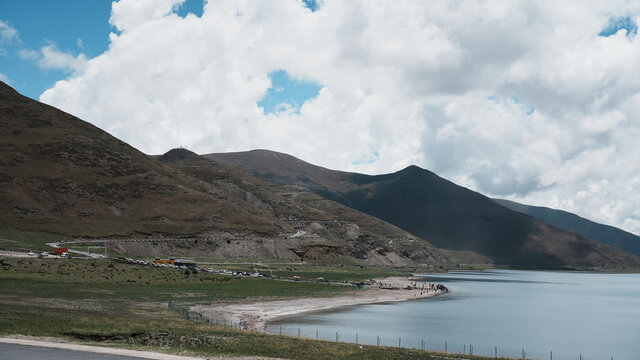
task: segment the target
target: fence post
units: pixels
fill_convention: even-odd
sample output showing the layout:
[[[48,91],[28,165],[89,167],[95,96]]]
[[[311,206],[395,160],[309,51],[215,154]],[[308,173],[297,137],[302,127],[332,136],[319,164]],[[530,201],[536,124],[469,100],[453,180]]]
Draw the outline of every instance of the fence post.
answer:
[[[550,351],[550,360],[553,360],[553,353],[554,352]]]
[[[445,341],[445,353],[448,353],[447,348],[447,341]]]
[[[357,346],[358,343],[358,334],[356,331],[355,338],[355,342]]]
[[[316,331],[316,341],[318,338],[318,328]]]
[[[380,338],[378,334],[377,337],[377,346],[380,346]]]
[[[421,344],[421,350],[424,350],[424,339],[422,339]]]
[[[301,331],[299,327],[298,330],[298,337],[300,337]]]
[[[338,342],[339,336],[338,337],[338,332],[336,332],[336,342]]]
[[[497,359],[497,346],[494,347],[495,351],[495,355],[494,358]]]
[[[402,347],[401,346],[401,337],[399,337],[398,348]]]

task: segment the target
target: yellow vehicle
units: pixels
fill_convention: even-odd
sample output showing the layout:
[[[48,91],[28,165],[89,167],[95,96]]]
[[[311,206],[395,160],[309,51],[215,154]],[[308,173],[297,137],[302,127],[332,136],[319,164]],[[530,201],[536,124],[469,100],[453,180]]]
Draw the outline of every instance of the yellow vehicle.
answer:
[[[166,264],[175,265],[175,259],[173,258],[167,259],[163,259],[157,258],[152,262],[155,264]]]

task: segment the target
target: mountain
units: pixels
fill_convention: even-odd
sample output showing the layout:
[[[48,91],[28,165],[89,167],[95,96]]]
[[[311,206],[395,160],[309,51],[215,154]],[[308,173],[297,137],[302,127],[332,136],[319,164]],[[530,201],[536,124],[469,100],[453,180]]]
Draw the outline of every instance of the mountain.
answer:
[[[489,198],[441,178],[429,171],[413,166],[391,174],[374,176],[330,170],[310,164],[289,155],[263,150],[255,150],[247,152],[203,155],[208,158],[247,170],[277,184],[295,186],[308,189],[321,196],[376,217],[399,227],[441,248],[459,251],[472,251],[490,258],[498,265],[539,268],[610,269],[637,268],[640,258],[586,238],[576,233],[560,229],[527,215],[512,210],[498,204]]]
[[[146,155],[94,126],[71,115],[23,96],[0,81],[0,228],[57,234],[78,238],[107,238],[109,247],[120,253],[159,256],[175,255],[248,258],[313,259],[375,265],[412,266],[424,264],[437,269],[451,265],[449,259],[436,248],[401,229],[370,216],[334,203],[308,191],[278,187],[245,171],[211,161],[184,149],[175,149],[159,157]],[[149,238],[146,242],[136,241],[141,238]]]
[[[423,264],[440,267],[449,267],[453,265],[446,255],[429,243],[422,240],[397,227],[371,216],[326,199],[312,192],[293,186],[279,186],[238,168],[213,161],[184,149],[174,149],[159,157],[161,161],[171,164],[185,173],[210,184],[216,188],[229,187],[245,193],[275,214],[282,221],[295,229],[298,245],[295,251],[300,257],[310,259],[329,258],[333,256],[348,255],[371,264],[393,266]]]
[[[499,199],[493,199],[500,204],[508,208],[531,216],[560,228],[578,233],[585,237],[614,247],[632,254],[640,256],[640,237],[636,235],[612,226],[600,224],[584,218],[569,212],[545,207],[531,206],[507,200]]]
[[[211,228],[226,230],[248,230],[266,234],[279,232],[285,225],[270,213],[253,206],[243,199],[223,200],[208,185],[150,157],[92,125],[57,109],[22,96],[2,82],[0,86],[0,207],[0,224],[20,229],[89,236],[105,236],[158,233],[188,235],[199,233]]]

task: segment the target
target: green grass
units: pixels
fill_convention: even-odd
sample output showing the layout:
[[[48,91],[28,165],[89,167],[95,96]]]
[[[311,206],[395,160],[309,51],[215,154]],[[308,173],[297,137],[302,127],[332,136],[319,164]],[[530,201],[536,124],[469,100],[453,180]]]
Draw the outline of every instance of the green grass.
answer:
[[[54,259],[27,258],[2,260],[0,275],[0,287],[4,289],[12,289],[11,293],[23,297],[38,297],[68,299],[98,298],[103,299],[126,299],[130,301],[159,301],[168,302],[170,298],[178,296],[210,296],[216,300],[223,300],[256,297],[324,296],[328,294],[343,293],[354,290],[350,287],[332,286],[310,282],[302,282],[298,283],[246,277],[235,277],[202,272],[186,275],[184,270],[153,267],[119,263],[112,260]]]
[[[188,354],[204,356],[221,355],[245,355],[275,357],[290,359],[460,359],[484,359],[479,357],[448,355],[388,347],[360,346],[353,344],[313,340],[241,331],[188,321],[169,311],[159,310],[151,315],[115,314],[106,317],[100,313],[68,310],[42,312],[38,309],[23,306],[9,307],[0,305],[0,333],[19,333],[27,335],[65,337],[72,340],[98,342],[105,345],[115,345],[119,347],[159,351],[178,354]]]
[[[20,231],[9,229],[0,228],[0,249],[20,251],[50,251],[53,249],[45,243],[59,241],[60,236],[53,234],[49,234],[38,232]]]
[[[111,260],[49,259],[0,259],[0,334],[64,337],[71,340],[140,349],[205,356],[220,355],[244,355],[304,359],[476,359],[468,356],[448,355],[388,347],[360,346],[353,344],[314,340],[235,330],[187,320],[179,313],[168,308],[168,299],[188,296],[195,299],[230,300],[249,297],[298,296],[323,296],[358,291],[351,287],[333,286],[311,282],[293,282],[254,278],[241,278],[205,273],[185,275],[184,271],[119,263]],[[318,266],[316,270],[352,277],[358,277],[369,274],[367,269],[338,267],[334,269]]]

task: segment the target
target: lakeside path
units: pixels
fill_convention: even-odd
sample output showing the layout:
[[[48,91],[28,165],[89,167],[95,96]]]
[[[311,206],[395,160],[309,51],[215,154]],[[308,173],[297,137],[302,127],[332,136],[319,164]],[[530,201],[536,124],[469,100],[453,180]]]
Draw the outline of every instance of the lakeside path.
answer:
[[[246,322],[249,330],[258,331],[264,331],[266,323],[275,319],[301,313],[333,309],[341,307],[364,304],[395,302],[419,299],[439,295],[447,292],[446,288],[440,289],[430,289],[428,283],[407,277],[388,277],[375,280],[375,284],[349,295],[320,298],[300,298],[265,301],[235,302],[217,302],[212,304],[192,306],[190,310],[199,313],[204,317],[212,319],[222,319],[230,323]]]

